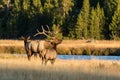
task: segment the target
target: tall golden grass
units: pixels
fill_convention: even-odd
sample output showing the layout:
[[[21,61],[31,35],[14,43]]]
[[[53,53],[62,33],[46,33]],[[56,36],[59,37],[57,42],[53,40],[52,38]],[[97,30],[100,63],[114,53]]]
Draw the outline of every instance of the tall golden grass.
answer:
[[[41,61],[40,59],[36,59],[32,58],[31,61],[28,61],[26,57],[18,57],[14,55],[14,56],[9,54],[9,55],[2,54],[4,55],[0,56],[0,80],[120,80],[120,61],[114,61],[96,60],[63,60],[57,59],[54,65],[51,65],[48,61],[48,65],[46,66],[41,65]]]
[[[102,48],[120,48],[120,41],[108,40],[104,40],[90,41],[88,43],[88,40],[63,40],[62,44],[58,45],[64,47],[89,47]],[[24,44],[23,40],[0,40],[0,46],[24,46]]]
[[[24,46],[24,44],[23,40],[0,40],[0,46]]]
[[[108,54],[112,55],[110,54],[115,55],[120,55],[120,41],[106,40],[89,41],[87,41],[89,40],[63,40],[62,44],[58,45],[58,53],[61,54],[85,54],[92,55],[90,54],[95,55],[110,55]],[[0,40],[0,49],[1,49],[0,53],[25,53],[24,48],[24,44],[23,40]]]
[[[74,48],[81,47],[88,47],[101,48],[120,48],[120,41],[108,40],[99,40],[95,41],[81,40],[64,40],[60,46],[65,47],[76,47]]]

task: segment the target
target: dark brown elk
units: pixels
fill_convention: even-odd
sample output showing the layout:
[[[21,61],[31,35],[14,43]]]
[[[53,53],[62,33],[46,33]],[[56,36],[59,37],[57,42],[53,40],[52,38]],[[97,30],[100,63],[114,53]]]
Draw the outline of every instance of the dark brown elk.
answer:
[[[53,37],[49,35],[51,35],[52,34],[49,29],[49,26],[48,29],[50,31],[46,31],[43,27],[42,25],[42,28],[43,32],[39,32],[37,29],[37,32],[34,36],[43,34],[50,38],[52,40],[46,41],[44,43],[44,51],[42,51],[44,52],[40,51],[40,54],[42,58],[42,65],[43,63],[47,64],[47,61],[50,60],[52,65],[55,61],[57,54],[57,50],[56,49],[58,44],[59,44],[63,41],[61,39],[57,39],[54,35]]]

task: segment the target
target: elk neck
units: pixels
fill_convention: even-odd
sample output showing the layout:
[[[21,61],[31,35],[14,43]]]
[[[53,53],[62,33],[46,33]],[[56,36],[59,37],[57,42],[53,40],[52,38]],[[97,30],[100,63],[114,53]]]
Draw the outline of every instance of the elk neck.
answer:
[[[45,41],[44,43],[44,47],[47,49],[49,49],[51,47],[51,43],[49,41]]]

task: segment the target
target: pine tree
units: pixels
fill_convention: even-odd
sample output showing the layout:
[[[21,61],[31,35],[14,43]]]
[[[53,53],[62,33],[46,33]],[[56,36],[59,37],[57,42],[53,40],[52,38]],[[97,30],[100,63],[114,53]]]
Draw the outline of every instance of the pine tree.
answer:
[[[89,29],[88,27],[89,31],[89,36],[90,38],[94,38],[95,32],[95,28],[96,24],[95,26],[96,19],[95,16],[96,18],[96,13],[94,8],[92,8],[91,11],[89,21]]]
[[[43,12],[42,3],[41,5],[41,0],[33,0],[33,4],[36,12],[42,13]]]
[[[103,5],[106,19],[104,30],[104,32],[103,32],[106,37],[106,39],[110,39],[110,36],[111,32],[109,28],[109,24],[112,22],[112,16],[113,16],[118,4],[118,1],[120,0],[104,0],[104,7]]]
[[[53,12],[52,9],[54,6],[52,2],[54,0],[46,0],[46,2],[44,4],[44,11],[48,13]]]
[[[103,34],[104,27],[105,23],[105,18],[103,9],[101,8],[100,7],[99,3],[97,4],[96,13],[96,20],[98,20],[94,22],[96,22],[96,30],[95,28],[96,34],[96,39],[100,39],[104,37]]]
[[[90,7],[89,0],[84,0],[83,2],[83,6],[78,16],[76,27],[76,38],[82,38],[83,37],[87,39],[88,37],[88,22],[89,16],[89,12],[90,8],[89,10]]]
[[[14,2],[15,10],[19,12],[21,9],[20,3],[21,5],[20,0],[14,0]]]
[[[30,9],[30,0],[23,0],[23,9],[26,11]]]
[[[104,19],[105,21],[104,12],[102,8],[101,10],[99,3],[98,3],[96,8],[94,8],[96,9],[92,8],[89,20],[89,25],[90,23],[89,28],[89,34],[90,38],[99,39],[101,39],[103,36],[102,32],[104,25],[104,21],[105,23]]]
[[[112,18],[113,15],[115,10],[116,10],[118,3],[119,0],[104,0],[104,7],[105,13],[107,18]]]
[[[54,35],[55,36],[59,39],[62,39],[62,35],[61,30],[59,25],[57,25],[53,24],[52,28],[52,32]]]
[[[117,8],[112,18],[112,22],[109,26],[111,33],[110,37],[111,35],[111,39],[118,40],[116,39],[120,39],[120,0],[119,2]]]
[[[62,0],[58,1],[56,0],[58,4],[59,5],[54,6],[53,11],[54,12],[53,15],[53,24],[62,25],[63,25],[63,23],[65,19],[68,15],[70,11],[71,11],[74,4],[73,5],[73,0]]]

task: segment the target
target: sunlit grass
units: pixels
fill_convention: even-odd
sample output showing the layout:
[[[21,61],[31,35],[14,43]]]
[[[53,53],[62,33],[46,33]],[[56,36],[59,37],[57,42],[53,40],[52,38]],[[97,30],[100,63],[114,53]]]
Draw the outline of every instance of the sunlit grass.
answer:
[[[80,55],[82,54],[87,55],[85,54],[90,55],[120,55],[120,41],[111,41],[107,40],[109,41],[105,40],[107,41],[103,40],[100,40],[88,42],[87,40],[63,40],[63,42],[57,46],[57,50],[59,54],[80,54]],[[24,43],[23,40],[0,40],[0,53],[25,53],[24,47]]]
[[[92,41],[88,42],[88,40],[63,40],[62,44],[58,45],[64,47],[89,47],[102,48],[120,48],[120,44],[119,46],[120,42],[120,41],[108,40],[100,40]],[[23,40],[0,40],[0,46],[24,46],[24,44]]]
[[[32,57],[31,61],[28,61],[26,57],[20,57],[13,55],[4,55],[3,53],[4,58],[2,57],[0,57],[0,80],[120,80],[120,61],[116,61],[94,60],[96,59],[90,60],[63,60],[57,59],[54,65],[51,65],[49,61],[47,65],[48,66],[45,66],[41,65],[41,59]]]
[[[0,46],[24,46],[24,44],[23,40],[0,40]]]

